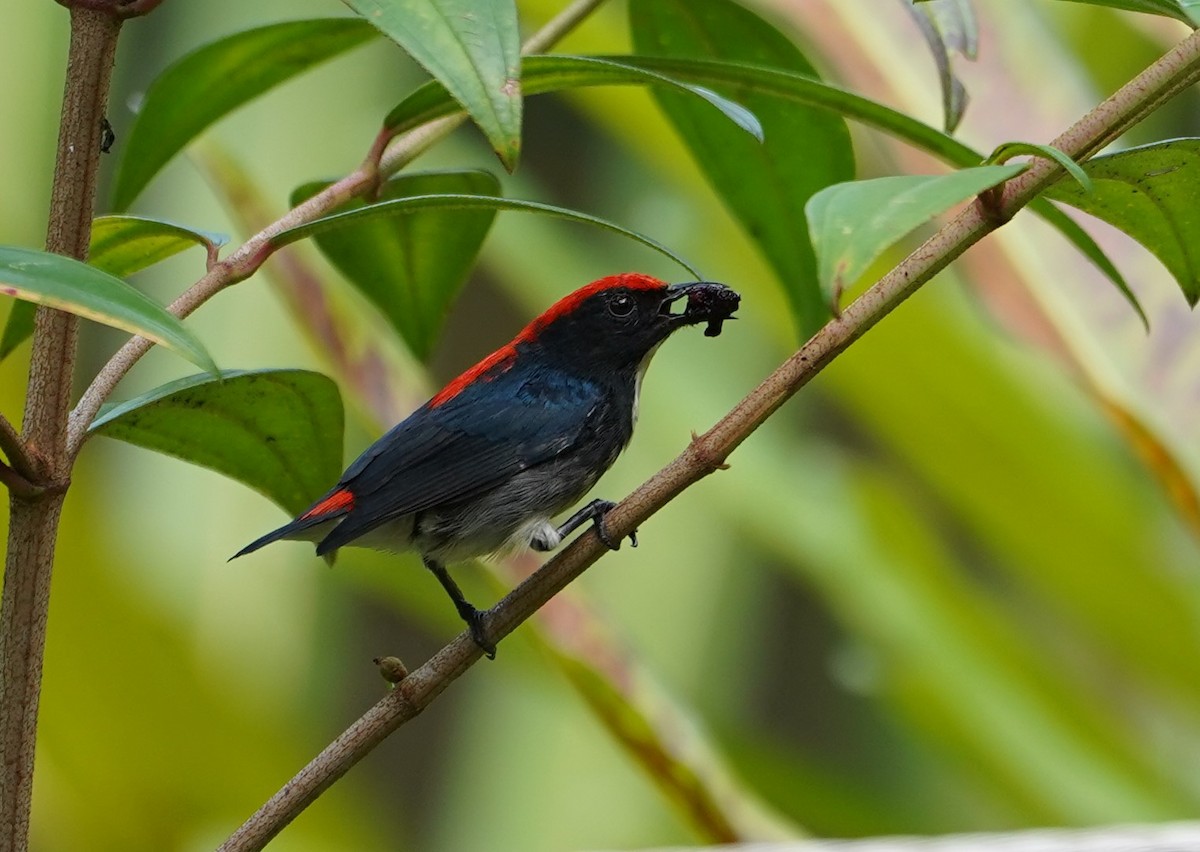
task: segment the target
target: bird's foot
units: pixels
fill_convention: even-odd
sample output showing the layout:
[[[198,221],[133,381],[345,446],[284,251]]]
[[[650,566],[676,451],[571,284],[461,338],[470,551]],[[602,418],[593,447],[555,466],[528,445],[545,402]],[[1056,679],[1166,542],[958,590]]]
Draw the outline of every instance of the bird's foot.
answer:
[[[620,540],[614,540],[608,530],[605,515],[614,508],[617,504],[611,501],[599,501],[595,508],[594,523],[597,536],[608,549],[615,551],[620,549]],[[637,530],[633,529],[628,536],[632,547],[638,547]]]
[[[496,645],[488,639],[485,623],[487,612],[479,610],[467,604],[466,608],[460,608],[459,613],[467,625],[472,639],[490,661],[496,658]]]

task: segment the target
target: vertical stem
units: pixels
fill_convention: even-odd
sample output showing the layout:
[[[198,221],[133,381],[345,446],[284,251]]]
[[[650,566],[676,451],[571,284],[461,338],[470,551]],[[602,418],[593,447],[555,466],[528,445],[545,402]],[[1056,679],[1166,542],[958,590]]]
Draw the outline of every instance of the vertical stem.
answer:
[[[66,432],[78,329],[77,317],[41,307],[37,313],[24,422],[25,438],[47,491],[34,498],[11,496],[10,526],[0,619],[0,852],[27,849],[37,720],[51,576],[58,523],[71,467],[66,450]],[[47,238],[47,250],[81,259],[86,258],[99,162],[100,129],[105,110],[121,19],[108,11],[72,7],[70,45]]]
[[[0,619],[0,745],[4,763],[0,768],[0,849],[13,852],[27,848],[35,741],[48,603],[49,582],[62,495],[28,502],[15,496],[10,499],[10,529]]]

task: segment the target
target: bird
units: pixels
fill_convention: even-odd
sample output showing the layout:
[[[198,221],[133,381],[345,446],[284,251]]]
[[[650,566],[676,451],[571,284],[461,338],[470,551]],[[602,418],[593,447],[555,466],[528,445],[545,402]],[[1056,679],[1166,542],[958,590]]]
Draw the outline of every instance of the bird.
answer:
[[[677,329],[707,321],[706,336],[716,336],[738,306],[741,297],[726,285],[704,281],[670,285],[652,276],[632,272],[604,277],[566,295],[521,330],[514,339],[466,370],[365,450],[345,471],[335,486],[292,521],[249,543],[233,559],[285,538],[313,541],[318,555],[330,558],[342,546],[363,546],[392,552],[415,551],[448,594],[476,644],[492,659],[497,651],[486,630],[485,614],[469,603],[445,566],[466,559],[524,547],[552,551],[566,536],[591,521],[605,546],[617,549],[603,521],[614,502],[594,498],[557,525],[553,519],[581,500],[629,443],[636,422],[643,375],[660,345]]]

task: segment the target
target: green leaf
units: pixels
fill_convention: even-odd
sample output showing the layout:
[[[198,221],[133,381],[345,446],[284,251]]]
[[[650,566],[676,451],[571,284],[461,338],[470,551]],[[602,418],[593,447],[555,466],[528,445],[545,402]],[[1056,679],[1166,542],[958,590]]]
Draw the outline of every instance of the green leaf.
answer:
[[[592,85],[643,84],[650,81],[638,76],[638,71],[654,72],[672,80],[719,86],[726,85],[795,103],[830,110],[909,143],[956,167],[976,166],[985,156],[941,131],[872,100],[800,74],[739,63],[656,57],[579,57],[555,55],[526,57],[523,64],[523,85],[528,95]],[[1029,204],[1029,209],[1051,222],[1099,268],[1141,313],[1123,277],[1091,237],[1065,214],[1040,197]],[[440,86],[431,84],[421,87],[389,114],[389,122],[395,121],[397,132],[458,111],[458,107]]]
[[[123,216],[101,216],[93,220],[88,263],[114,276],[125,277],[198,243],[212,253],[225,241],[224,237],[198,232],[169,223],[147,218]],[[36,304],[21,301],[13,305],[0,341],[0,361],[33,333]]]
[[[1200,2],[1196,0],[1069,0],[1067,1],[1107,7],[1129,11],[1172,17],[1194,27],[1200,26]]]
[[[1138,316],[1147,332],[1150,328],[1149,320],[1141,304],[1123,277],[1093,238],[1065,213],[1044,199],[1038,197],[1030,205],[1030,209],[1039,214],[1069,240],[1105,274],[1124,297]],[[985,164],[1002,163],[1012,156],[1027,154],[1044,157],[1061,165],[1076,182],[1081,190],[1086,193],[1092,192],[1093,184],[1083,167],[1057,148],[1048,145],[1016,141],[1000,144],[986,160]]]
[[[978,29],[975,14],[969,0],[940,0],[904,6],[912,16],[931,50],[937,69],[943,97],[944,127],[948,133],[953,131],[960,122],[968,101],[965,87],[953,72],[951,54],[957,53],[972,61],[976,58],[978,46]]]
[[[1092,184],[1090,179],[1082,167],[1064,152],[1050,145],[1013,141],[1001,143],[986,160],[984,164],[1002,164],[1013,156],[1030,155],[1048,159],[1062,166],[1085,192],[1092,192]]]
[[[16,301],[12,306],[7,318],[3,333],[0,337],[0,361],[5,358],[27,339],[32,336],[34,330],[36,310],[36,305],[30,302],[22,301]]]
[[[218,370],[204,347],[180,321],[161,306],[122,280],[82,262],[59,255],[18,247],[0,246],[0,294],[55,308],[145,337],[176,352],[201,368],[214,373]]]
[[[881,131],[888,133],[936,156],[949,164],[961,167],[971,167],[983,160],[983,155],[946,134],[876,102],[827,84],[790,73],[740,64],[693,60],[635,57],[624,60],[684,80],[713,84],[726,82],[773,95],[782,99],[829,109]],[[1030,203],[1028,208],[1052,224],[1105,274],[1144,319],[1144,314],[1124,278],[1092,238],[1068,217],[1044,199],[1038,198]]]
[[[109,215],[93,219],[88,260],[89,264],[118,277],[126,277],[194,246],[201,246],[211,255],[228,240],[225,236],[202,232],[161,220],[144,217]]]
[[[735,87],[740,91],[765,94],[788,102],[830,110],[896,136],[955,165],[978,164],[983,155],[946,134],[889,107],[802,74],[742,63],[696,59],[619,55],[611,56],[536,55],[523,58],[522,83],[526,96],[592,86],[632,84],[682,87],[697,94],[695,85]],[[432,83],[420,87],[389,113],[384,125],[397,134],[439,117],[461,111],[442,86]],[[724,110],[732,119],[732,110]]]
[[[333,265],[381,311],[419,359],[428,358],[449,310],[465,282],[494,217],[495,210],[430,210],[385,219],[377,218],[316,235],[316,243]],[[492,174],[481,171],[409,173],[384,183],[379,198],[384,201],[443,193],[499,196],[500,184]],[[294,192],[290,203],[296,205],[330,184],[322,182],[304,185]],[[338,212],[365,208],[366,204],[357,199]]]
[[[377,35],[373,27],[353,17],[284,22],[237,33],[202,47],[173,63],[152,83],[126,139],[114,182],[112,203],[115,210],[125,210],[163,166],[203,130],[233,110],[296,75]]]
[[[542,214],[599,227],[621,235],[647,246],[676,262],[691,274],[699,278],[704,278],[696,269],[680,256],[651,238],[603,219],[576,211],[537,202],[467,194],[437,194],[404,198],[368,205],[356,210],[327,216],[279,233],[271,239],[270,244],[275,249],[308,237],[380,217],[404,215],[433,210],[509,210]]]
[[[758,145],[694,102],[669,91],[656,89],[654,95],[721,197],[760,248],[786,290],[798,329],[805,337],[817,330],[831,316],[817,279],[816,261],[806,236],[805,202],[823,187],[853,179],[855,172],[852,143],[846,123],[839,115],[811,106],[800,107],[740,86],[723,92],[747,106],[763,123],[766,142]],[[802,54],[784,35],[751,11],[728,0],[631,0],[629,8],[632,37],[639,53],[668,56],[697,57],[767,65],[816,79],[816,71]]]
[[[512,172],[519,158],[522,105],[520,78],[520,44],[516,9],[512,0],[344,0],[352,8],[399,45],[447,89],[481,129],[506,168]]]
[[[1071,181],[1060,181],[1045,191],[1047,197],[1064,202],[1097,217],[1126,232],[1153,253],[1173,275],[1192,307],[1200,300],[1200,185],[1200,138],[1186,138],[1157,143],[1091,159],[1082,166],[1092,180],[1094,189],[1088,194]]]
[[[293,515],[300,513],[336,481],[342,469],[343,413],[341,398],[334,381],[318,373],[299,370],[228,371],[217,376],[197,375],[164,385],[135,399],[103,408],[88,431],[170,455],[221,473],[254,488]]]
[[[821,285],[831,304],[836,305],[844,288],[858,279],[889,246],[920,225],[951,207],[1019,174],[1026,165],[999,166],[976,167],[941,176],[897,176],[836,185],[817,193],[808,203],[810,231],[818,259]]]
[[[674,88],[704,99],[737,125],[760,141],[764,138],[761,125],[752,112],[704,87],[682,83],[670,77],[630,63],[627,57],[591,57],[552,55],[524,57],[522,64],[522,85],[526,95],[542,94],[572,88],[611,85],[656,85]],[[384,123],[385,129],[396,135],[431,120],[454,113],[458,109],[443,85],[432,82],[418,88],[390,112]]]
[[[1150,330],[1149,319],[1138,299],[1116,267],[1091,236],[1071,217],[1052,203],[1043,198],[1037,198],[1028,206],[1047,222],[1054,226],[1103,272],[1117,288],[1138,315],[1146,331]]]

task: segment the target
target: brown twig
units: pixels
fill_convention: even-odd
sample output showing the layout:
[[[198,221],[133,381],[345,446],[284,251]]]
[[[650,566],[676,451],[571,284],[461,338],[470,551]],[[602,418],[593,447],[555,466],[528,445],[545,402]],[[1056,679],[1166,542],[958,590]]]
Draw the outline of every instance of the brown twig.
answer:
[[[723,466],[726,457],[783,404],[837,356],[920,287],[970,247],[1005,222],[1062,174],[1062,168],[1050,160],[1038,160],[1024,173],[1004,185],[995,210],[985,211],[977,201],[952,220],[822,329],[705,434],[694,439],[680,456],[630,495],[606,517],[611,536],[624,537],[689,486]],[[296,775],[220,847],[223,852],[260,849],[323,792],[387,736],[420,712],[483,655],[465,631],[400,683]],[[1192,78],[1200,67],[1200,34],[1198,30],[1050,143],[1078,161],[1124,133],[1143,114],[1142,103],[1160,101],[1163,92],[1179,91],[1181,81]],[[485,616],[491,640],[499,641],[608,551],[591,531],[575,539],[567,548],[514,589]]]
[[[33,480],[39,477],[38,466],[35,459],[30,453],[25,443],[7,418],[0,414],[0,449],[4,454],[13,470],[23,478],[29,480]]]
[[[21,495],[13,492],[0,624],[0,850],[24,849],[27,844],[35,743],[51,575],[60,513],[71,466],[67,450],[67,424],[79,319],[69,314],[39,307],[36,318],[24,422],[24,451],[9,459],[38,466],[37,489]],[[121,20],[110,12],[74,7],[70,9],[71,35],[47,238],[47,250],[81,259],[86,258],[100,154],[100,136]]]
[[[366,171],[359,169],[298,206],[241,245],[231,256],[210,266],[204,275],[168,306],[169,311],[180,318],[186,317],[222,290],[251,276],[272,253],[271,240],[280,233],[325,215],[368,189],[371,183]],[[101,406],[122,378],[155,345],[144,337],[133,337],[114,354],[88,386],[70,416],[68,451],[72,459],[77,455],[87,437],[87,429]]]
[[[0,485],[7,489],[16,498],[24,500],[32,500],[45,493],[45,488],[34,484],[24,476],[5,463],[0,461]]]

